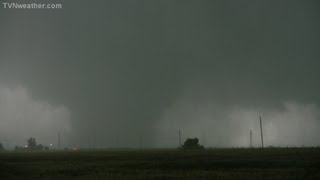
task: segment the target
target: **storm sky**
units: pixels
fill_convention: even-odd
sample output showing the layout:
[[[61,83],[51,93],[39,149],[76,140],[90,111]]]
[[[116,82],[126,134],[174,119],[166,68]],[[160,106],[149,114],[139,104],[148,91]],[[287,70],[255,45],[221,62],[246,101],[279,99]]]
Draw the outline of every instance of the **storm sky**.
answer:
[[[214,147],[243,147],[249,145],[249,130],[253,131],[254,146],[260,146],[259,115],[263,120],[266,146],[318,146],[320,141],[320,22],[320,3],[316,0],[303,1],[221,0],[216,1],[206,0],[102,0],[93,2],[81,0],[62,1],[64,8],[59,10],[18,10],[0,9],[0,141],[6,146],[23,145],[28,137],[33,136],[42,144],[56,143],[58,131],[62,132],[62,143],[64,147],[78,146],[83,148],[92,147],[139,147],[139,140],[141,135],[143,147],[178,147],[178,131],[181,130],[183,139],[190,137],[198,137],[201,143]]]

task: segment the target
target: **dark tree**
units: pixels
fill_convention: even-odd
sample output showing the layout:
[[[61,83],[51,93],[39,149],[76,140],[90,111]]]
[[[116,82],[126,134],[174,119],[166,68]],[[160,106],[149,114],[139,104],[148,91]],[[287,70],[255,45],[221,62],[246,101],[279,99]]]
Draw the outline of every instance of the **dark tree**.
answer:
[[[15,145],[14,150],[17,151],[21,150],[21,147],[17,146],[16,147]]]
[[[29,138],[27,142],[28,144],[28,149],[33,150],[35,150],[37,147],[36,139],[32,137],[30,138]]]
[[[0,145],[0,151],[4,151],[5,150],[3,145],[2,144],[1,142]]]
[[[199,144],[199,139],[197,138],[188,138],[184,143],[182,146],[182,149],[204,149],[204,147],[200,145]]]
[[[38,144],[36,147],[37,150],[43,150],[44,148],[42,144]]]

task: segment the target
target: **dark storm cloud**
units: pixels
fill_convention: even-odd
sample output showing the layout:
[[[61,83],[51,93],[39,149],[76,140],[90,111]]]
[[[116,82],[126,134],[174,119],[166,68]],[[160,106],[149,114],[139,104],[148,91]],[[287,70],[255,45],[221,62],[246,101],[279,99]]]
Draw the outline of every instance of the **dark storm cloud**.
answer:
[[[283,104],[293,101],[305,104],[319,104],[319,47],[319,3],[315,1],[191,1],[140,1],[70,1],[64,2],[64,9],[52,11],[1,11],[1,20],[1,51],[0,82],[12,86],[20,85],[28,88],[36,99],[43,99],[55,105],[66,105],[72,113],[73,138],[83,145],[87,143],[87,139],[96,136],[98,142],[107,145],[113,145],[116,139],[121,146],[136,146],[140,134],[144,137],[146,146],[158,144],[155,140],[161,124],[166,113],[180,109],[182,115],[175,117],[182,124],[184,114],[196,114],[192,109],[184,108],[183,105],[197,103],[200,109],[212,108],[214,113],[209,113],[208,119],[213,119],[217,127],[225,128],[224,123],[231,112],[225,109],[239,106],[243,109],[251,108],[286,109]],[[195,116],[192,120],[195,127],[200,116]],[[177,103],[180,107],[174,109]]]

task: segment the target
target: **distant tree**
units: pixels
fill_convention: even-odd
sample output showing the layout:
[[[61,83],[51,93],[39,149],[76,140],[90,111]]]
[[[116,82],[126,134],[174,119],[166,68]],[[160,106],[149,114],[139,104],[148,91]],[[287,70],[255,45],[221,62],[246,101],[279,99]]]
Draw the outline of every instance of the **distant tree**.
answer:
[[[28,148],[20,146],[15,146],[14,149],[16,151],[23,151],[28,150]]]
[[[41,144],[37,144],[36,139],[32,137],[30,137],[27,141],[27,146],[22,147],[20,146],[15,146],[14,150],[17,151],[36,151],[49,150],[49,147],[48,146],[44,146]]]
[[[33,150],[37,149],[37,146],[36,139],[32,137],[30,138],[29,138],[27,142],[28,144],[28,149]]]
[[[44,148],[42,144],[39,144],[36,146],[36,150],[43,150]]]
[[[204,147],[200,145],[199,144],[199,139],[195,137],[196,138],[188,138],[184,143],[181,148],[184,149],[204,149]]]
[[[16,146],[14,148],[15,151],[19,151],[21,148],[22,147]]]
[[[1,142],[0,145],[0,151],[4,151],[5,150],[3,145],[2,144]]]

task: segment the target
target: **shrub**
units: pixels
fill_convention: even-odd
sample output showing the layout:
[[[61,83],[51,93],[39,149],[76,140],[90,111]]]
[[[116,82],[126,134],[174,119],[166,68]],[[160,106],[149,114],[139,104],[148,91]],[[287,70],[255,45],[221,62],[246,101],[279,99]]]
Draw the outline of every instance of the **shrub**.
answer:
[[[196,138],[188,138],[184,143],[181,148],[184,149],[204,149],[204,147],[200,145],[199,144],[199,139],[195,137]]]

